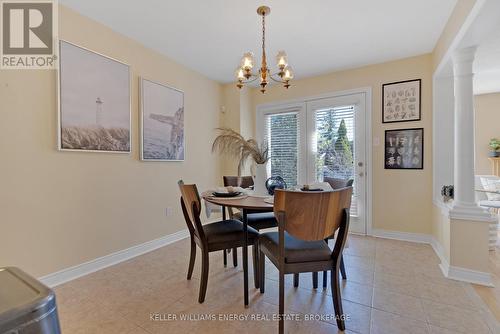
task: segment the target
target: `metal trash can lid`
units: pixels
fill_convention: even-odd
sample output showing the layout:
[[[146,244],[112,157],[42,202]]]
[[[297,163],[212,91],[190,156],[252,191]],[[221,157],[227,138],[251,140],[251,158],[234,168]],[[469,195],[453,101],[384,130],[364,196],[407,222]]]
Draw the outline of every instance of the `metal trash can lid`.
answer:
[[[12,326],[29,319],[33,320],[49,312],[55,308],[55,296],[52,290],[47,287],[37,280],[15,267],[0,268],[0,329]]]

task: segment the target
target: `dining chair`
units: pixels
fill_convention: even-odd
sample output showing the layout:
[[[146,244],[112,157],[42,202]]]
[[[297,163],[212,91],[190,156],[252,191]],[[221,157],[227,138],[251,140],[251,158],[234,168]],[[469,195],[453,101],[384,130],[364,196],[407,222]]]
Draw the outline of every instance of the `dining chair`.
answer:
[[[247,215],[247,219],[248,225],[258,231],[269,228],[277,227],[277,222],[273,212],[254,212],[250,211]],[[252,176],[223,176],[223,182],[225,187],[231,186],[235,187],[248,188],[252,187],[254,185],[254,181]],[[242,212],[234,212],[232,208],[228,208],[229,216],[232,219],[237,219],[241,221],[243,219],[241,213]],[[233,264],[236,268],[237,264],[237,252],[233,249]],[[224,257],[224,264],[226,265],[227,261]],[[226,251],[223,255],[226,256]]]
[[[340,189],[353,186],[354,179],[346,179],[327,177],[325,175],[323,181],[329,183],[333,190]],[[347,279],[344,261],[343,254],[341,254],[340,265],[340,272],[343,279]],[[318,275],[317,271],[312,273],[313,288],[316,289],[318,288]],[[323,288],[327,288],[327,271],[323,271]],[[299,274],[295,274],[293,282],[295,287],[299,287]],[[328,243],[328,240],[334,239],[334,235],[330,237],[325,239],[325,242]]]
[[[335,189],[339,189],[352,186],[354,181],[354,179],[345,179],[328,177],[324,176],[323,181],[329,183],[332,188]]]
[[[197,188],[195,184],[185,184],[181,179],[178,183],[181,194],[180,200],[183,213],[190,235],[191,246],[190,253],[190,259],[188,268],[187,279],[191,279],[196,256],[196,246],[200,247],[202,255],[202,262],[201,279],[198,303],[203,303],[205,299],[208,281],[209,265],[209,253],[211,252],[240,247],[243,247],[244,241],[243,223],[241,221],[232,219],[215,222],[202,225],[200,218],[201,206],[201,200]],[[248,245],[254,245],[258,243],[259,232],[248,226]],[[255,264],[257,257],[257,247],[254,247],[253,257]],[[259,270],[255,267],[254,270]]]
[[[329,183],[333,190],[340,189],[353,186],[354,179],[349,179],[333,178],[325,176],[323,181]],[[341,254],[340,267],[340,272],[343,279],[347,279],[344,261],[343,254]],[[327,286],[327,273],[325,270],[323,273],[323,287],[326,288]],[[313,274],[313,287],[315,284],[316,288],[318,283],[317,273]],[[331,239],[335,238],[331,237],[324,240],[327,242]]]
[[[339,270],[342,251],[347,238],[349,225],[349,211],[352,193],[352,186],[341,189],[323,192],[304,192],[277,190],[275,194],[274,209],[278,223],[278,232],[267,232],[260,235],[259,240],[259,262],[260,292],[265,293],[265,256],[279,269],[279,334],[284,333],[284,275],[306,272],[330,271],[332,295],[337,324],[339,330],[345,330],[345,326],[339,282]],[[334,234],[337,232],[333,252],[324,240]]]

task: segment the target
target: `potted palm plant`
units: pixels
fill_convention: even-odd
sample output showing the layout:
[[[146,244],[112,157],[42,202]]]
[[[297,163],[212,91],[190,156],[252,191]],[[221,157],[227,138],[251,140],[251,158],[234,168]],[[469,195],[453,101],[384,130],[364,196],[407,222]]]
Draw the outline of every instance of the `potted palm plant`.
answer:
[[[489,143],[490,151],[489,156],[492,157],[499,157],[500,155],[500,151],[499,153],[500,147],[500,140],[499,140],[496,138],[492,138]]]
[[[215,139],[212,146],[212,152],[217,152],[238,159],[238,175],[241,175],[242,168],[244,167],[249,158],[255,163],[254,188],[255,193],[259,195],[264,195],[268,193],[265,184],[267,177],[267,163],[269,159],[269,152],[267,144],[264,141],[261,145],[254,139],[246,139],[239,133],[229,128],[218,128],[216,129],[219,133]]]

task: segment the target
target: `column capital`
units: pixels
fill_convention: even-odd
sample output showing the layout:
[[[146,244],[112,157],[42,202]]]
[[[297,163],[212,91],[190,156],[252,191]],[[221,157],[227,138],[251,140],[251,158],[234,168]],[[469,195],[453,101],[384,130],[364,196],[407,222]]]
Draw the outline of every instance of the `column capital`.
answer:
[[[454,72],[454,76],[466,75],[473,74],[472,66],[475,56],[477,49],[476,45],[471,47],[469,47],[457,50],[453,53],[452,57]]]
[[[454,51],[452,57],[453,63],[465,63],[470,62],[471,64],[474,60],[477,49],[477,46],[471,46],[473,47],[469,47],[460,49]]]

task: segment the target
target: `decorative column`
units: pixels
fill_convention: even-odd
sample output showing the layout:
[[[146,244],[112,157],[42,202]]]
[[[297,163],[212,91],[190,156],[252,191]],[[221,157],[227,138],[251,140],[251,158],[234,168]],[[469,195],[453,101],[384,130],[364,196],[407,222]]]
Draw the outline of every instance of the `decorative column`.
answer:
[[[474,146],[474,108],[473,85],[473,63],[476,51],[476,47],[470,47],[455,51],[452,58],[453,62],[454,84],[454,103],[455,107],[454,120],[454,197],[453,208],[450,213],[451,218],[475,220],[491,220],[491,215],[484,209],[479,207],[476,202],[475,197]]]

